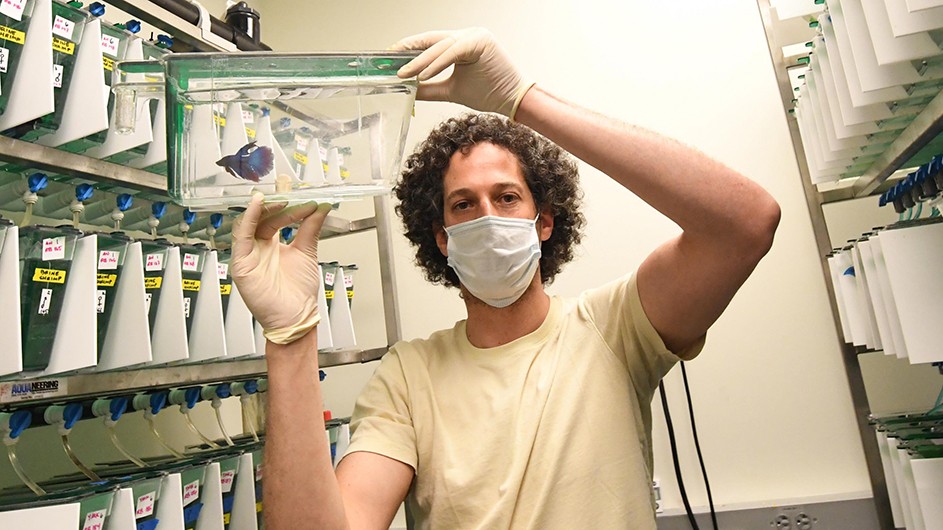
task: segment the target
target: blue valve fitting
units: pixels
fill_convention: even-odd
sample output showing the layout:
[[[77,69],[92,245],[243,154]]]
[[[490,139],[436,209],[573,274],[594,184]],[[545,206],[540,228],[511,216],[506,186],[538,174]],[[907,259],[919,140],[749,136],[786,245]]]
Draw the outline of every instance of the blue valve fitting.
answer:
[[[241,397],[246,397],[258,392],[258,382],[255,380],[250,380],[248,381],[232,383],[231,388],[232,394]]]
[[[162,202],[154,202],[151,207],[152,215],[157,219],[161,219],[165,215],[166,211],[166,203]]]
[[[109,409],[111,416],[112,421],[117,421],[124,413],[127,409],[128,405],[128,399],[125,397],[118,397],[110,400]]]
[[[90,14],[96,17],[100,17],[104,15],[106,9],[105,5],[99,2],[94,2],[90,4],[88,10]]]
[[[324,370],[319,370],[319,381],[324,381],[324,380],[327,376],[326,372],[322,371]]]
[[[116,206],[118,210],[124,212],[131,208],[133,204],[133,197],[129,194],[119,194],[116,199]]]
[[[83,202],[91,198],[94,193],[94,189],[91,185],[87,184],[81,184],[75,188],[75,197],[78,202]]]
[[[270,114],[270,108],[268,107],[263,107],[262,106],[261,111],[263,117],[271,115]]]
[[[173,39],[170,35],[162,34],[157,35],[157,45],[162,48],[168,48],[168,49],[172,47],[174,43]]]
[[[281,235],[286,243],[291,241],[294,236],[294,230],[290,227],[285,227],[281,229]]]
[[[145,410],[152,415],[156,415],[157,414],[168,405],[168,391],[159,391],[149,394],[141,394],[134,396],[133,403],[134,410]]]
[[[77,421],[81,419],[83,411],[81,404],[77,403],[71,403],[64,406],[60,405],[52,405],[46,408],[43,413],[43,418],[46,423],[50,425],[60,425],[60,432],[65,431],[65,434],[72,429]]]
[[[195,222],[196,218],[196,213],[193,212],[188,208],[183,211],[183,222],[189,225],[191,225]]]
[[[31,193],[36,193],[44,189],[48,186],[48,178],[46,174],[42,173],[34,173],[29,176],[27,180],[29,189]]]
[[[210,223],[213,228],[218,229],[220,228],[224,219],[223,214],[219,213],[215,213],[210,216]]]
[[[133,34],[140,32],[141,28],[141,22],[135,19],[130,19],[125,25],[126,29]]]
[[[0,418],[4,420],[2,425],[0,425],[0,433],[3,433],[11,439],[16,439],[24,430],[30,426],[32,420],[32,416],[30,412],[25,410],[19,410],[12,413],[6,414],[0,414]]]
[[[292,122],[290,117],[282,117],[279,121],[279,127],[283,129],[286,129],[290,127]]]

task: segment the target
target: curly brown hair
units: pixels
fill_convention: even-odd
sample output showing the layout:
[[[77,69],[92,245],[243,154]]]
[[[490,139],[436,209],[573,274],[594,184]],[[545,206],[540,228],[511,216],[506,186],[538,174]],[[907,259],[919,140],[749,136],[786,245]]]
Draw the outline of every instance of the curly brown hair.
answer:
[[[479,143],[487,142],[506,149],[515,155],[519,162],[526,182],[534,198],[538,211],[550,210],[554,219],[554,227],[550,238],[542,243],[540,265],[542,283],[548,284],[573,257],[573,249],[581,240],[585,218],[581,212],[582,191],[580,187],[577,166],[571,156],[558,146],[530,129],[493,114],[466,114],[441,123],[405,162],[405,168],[393,191],[400,203],[394,209],[403,220],[406,236],[416,248],[416,261],[430,282],[458,288],[460,281],[435,242],[435,228],[444,226],[443,179],[453,154]]]

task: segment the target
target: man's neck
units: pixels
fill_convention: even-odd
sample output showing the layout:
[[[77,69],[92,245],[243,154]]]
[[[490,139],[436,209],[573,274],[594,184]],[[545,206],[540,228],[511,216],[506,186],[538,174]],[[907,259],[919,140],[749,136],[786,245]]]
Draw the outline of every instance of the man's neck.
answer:
[[[539,274],[537,274],[534,281],[516,302],[505,308],[495,308],[475,298],[466,290],[462,289],[468,315],[466,326],[466,334],[470,343],[477,348],[490,348],[500,346],[527,335],[538,329],[548,315],[551,301],[540,282]]]

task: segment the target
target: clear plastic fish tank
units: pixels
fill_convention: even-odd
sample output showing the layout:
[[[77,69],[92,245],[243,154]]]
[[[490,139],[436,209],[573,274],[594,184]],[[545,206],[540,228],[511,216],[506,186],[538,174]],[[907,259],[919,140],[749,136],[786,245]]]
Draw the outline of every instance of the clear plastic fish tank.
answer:
[[[134,130],[138,98],[165,98],[166,106],[169,195],[178,203],[198,212],[246,205],[255,190],[264,193],[267,200],[305,201],[312,200],[335,202],[388,193],[401,162],[417,88],[417,79],[399,79],[396,72],[419,52],[375,52],[302,54],[265,52],[168,54],[157,61],[118,62],[114,82],[116,125],[119,129]]]

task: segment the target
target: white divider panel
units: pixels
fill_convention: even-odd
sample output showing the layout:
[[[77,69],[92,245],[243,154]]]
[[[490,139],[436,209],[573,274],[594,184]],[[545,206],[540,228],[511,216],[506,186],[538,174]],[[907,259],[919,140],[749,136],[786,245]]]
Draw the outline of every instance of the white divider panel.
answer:
[[[844,342],[848,343],[852,342],[850,325],[845,304],[845,300],[841,291],[842,285],[839,279],[841,272],[838,268],[838,257],[833,255],[827,259],[830,271],[830,275],[836,300],[836,305],[838,308],[843,337]]]
[[[189,339],[189,361],[203,361],[220,358],[227,356],[218,271],[217,253],[213,251],[204,254],[204,261],[200,283],[199,295],[196,300]]]
[[[108,113],[107,109],[108,87],[104,82],[102,64],[103,58],[101,48],[101,19],[95,18],[86,23],[82,41],[78,47],[71,82],[71,86],[65,100],[61,123],[56,132],[40,137],[36,142],[48,146],[58,146],[108,129]]]
[[[115,127],[116,112],[112,112],[106,137],[102,145],[93,147],[87,150],[85,154],[95,158],[105,158],[124,151],[140,146],[153,140],[149,107],[147,100],[139,97],[136,102],[136,125],[134,130],[127,134],[119,134]],[[142,40],[138,37],[133,37],[128,40],[126,52],[122,60],[127,61],[143,60],[143,49]]]
[[[131,488],[120,488],[115,494],[113,499],[111,512],[106,521],[104,530],[136,530],[135,509],[133,492]]]
[[[137,168],[145,168],[163,162],[167,161],[167,141],[166,118],[166,103],[162,98],[157,100],[157,102],[154,113],[151,117],[153,123],[152,128],[152,140],[148,145],[148,149],[143,157],[131,160],[128,165]]]
[[[252,316],[244,301],[239,293],[236,284],[232,282],[225,322],[225,332],[227,353],[228,357],[239,357],[256,353],[255,338],[253,327]]]
[[[915,12],[926,9],[943,6],[943,0],[906,0],[907,7],[910,12]]]
[[[181,475],[178,473],[171,473],[164,477],[161,482],[160,497],[156,510],[156,516],[159,521],[158,530],[185,530],[183,511],[183,503]]]
[[[356,347],[356,342],[350,308],[345,286],[345,279],[344,272],[342,267],[337,267],[335,275],[334,288],[334,295],[329,313],[330,313],[330,325],[333,344],[333,348],[338,349],[348,349]]]
[[[328,307],[325,289],[323,283],[324,276],[323,269],[319,264],[319,274],[322,279],[320,289],[318,306],[321,319],[318,328],[318,343],[317,348],[320,352],[335,348],[332,332],[330,313]]]
[[[939,7],[933,7],[916,12],[909,11],[907,7],[907,0],[884,0],[885,6],[892,31],[895,36],[901,36],[943,28],[943,1]]]
[[[259,146],[265,146],[272,149],[274,156],[274,163],[272,172],[269,173],[261,178],[259,182],[274,183],[276,176],[283,175],[287,175],[293,183],[298,183],[298,177],[291,162],[275,139],[272,132],[271,125],[271,117],[267,115],[261,117],[256,132],[256,141]],[[228,152],[225,154],[233,154]]]
[[[911,464],[916,493],[920,503],[921,511],[927,530],[943,530],[943,487],[943,459],[912,459]]]
[[[20,55],[17,74],[13,81],[6,109],[0,117],[0,130],[5,130],[44,116],[54,111],[54,101],[51,21],[53,20],[51,0],[36,0]]]
[[[892,335],[889,327],[887,313],[883,296],[881,292],[870,241],[861,241],[856,245],[867,282],[867,291],[871,302],[881,346],[877,349],[883,349],[886,354],[896,355],[896,350]]]
[[[97,368],[101,371],[136,365],[152,361],[151,341],[144,283],[144,267],[141,243],[136,242],[129,245],[115,295],[114,306]]]
[[[97,280],[97,236],[91,235],[76,240],[74,253],[69,273],[61,311],[48,367],[41,374],[49,375],[76,370],[96,365],[97,359],[97,315],[96,302]]]
[[[868,280],[865,269],[860,258],[860,254],[856,243],[850,251],[852,256],[853,264],[856,273],[855,278],[860,301],[862,302],[863,309],[867,319],[867,335],[868,339],[867,346],[872,349],[878,350],[882,348],[878,327],[876,321],[875,310],[868,286]]]
[[[908,529],[915,530],[926,530],[926,525],[924,521],[920,500],[917,494],[911,464],[911,459],[909,453],[905,450],[897,448],[899,455],[904,483],[913,525],[908,527]]]
[[[184,360],[188,358],[189,354],[183,296],[180,251],[178,247],[168,249],[158,305],[152,337],[152,345],[153,363],[160,364]]]
[[[233,155],[249,143],[247,131],[241,104],[237,102],[230,102],[227,108],[226,115],[226,127],[223,129],[220,148],[221,155]],[[256,183],[235,177],[217,165],[216,185],[220,186],[220,193],[226,193],[247,194]]]
[[[903,338],[903,332],[901,327],[900,318],[897,312],[894,295],[891,289],[889,281],[881,243],[881,237],[878,233],[870,239],[872,255],[873,255],[878,282],[884,302],[884,306],[890,331],[894,342],[894,354],[898,358],[902,359],[907,357],[906,345]],[[890,353],[885,350],[886,354]]]
[[[223,169],[215,164],[221,157],[219,143],[217,137],[213,111],[211,105],[195,105],[191,115],[192,120],[189,137],[188,152],[193,154],[193,175],[198,179],[214,177]]]
[[[884,472],[886,486],[891,506],[893,520],[895,528],[900,528],[904,527],[904,520],[900,497],[901,493],[898,488],[898,484],[894,477],[894,473],[887,436],[885,432],[875,431]]]
[[[199,515],[196,525],[195,530],[224,530],[220,465],[216,461],[207,465],[206,472],[204,478],[203,492],[201,497],[204,504]]]
[[[943,278],[932,264],[943,263],[943,224],[937,223],[908,228],[885,230],[880,237],[890,285],[898,312],[908,357],[911,363],[929,363],[943,360],[943,310],[940,302],[943,298]]]
[[[836,255],[839,274],[838,279],[844,299],[851,332],[852,344],[859,346],[865,346],[867,342],[867,328],[866,317],[863,311],[863,304],[859,297],[854,269],[849,251],[843,250]]]
[[[74,530],[80,527],[79,523],[80,513],[80,503],[75,502],[51,506],[47,506],[7,511],[0,511],[0,528],[12,530],[28,530],[32,529],[53,530]]]
[[[919,32],[908,35],[895,36],[883,1],[863,1],[862,6],[872,41],[874,45],[876,57],[879,65],[890,65],[901,62],[933,57],[940,54],[940,49],[926,32]]]
[[[6,229],[3,245],[0,249],[0,322],[5,322],[9,332],[0,334],[0,376],[17,373],[23,370],[22,359],[21,316],[20,297],[19,244],[18,229],[15,225]]]
[[[922,79],[913,66],[907,63],[880,64],[876,55],[875,46],[870,34],[864,14],[861,0],[843,0],[840,4],[848,33],[853,49],[853,57],[858,69],[859,79],[864,90],[879,90],[918,82]]]
[[[326,180],[321,154],[321,149],[319,141],[314,137],[309,141],[306,153],[307,159],[307,163],[304,168],[302,179],[304,182],[313,186],[319,186],[325,184]]]
[[[238,479],[235,484],[234,500],[229,530],[258,530],[258,526],[256,514],[255,485],[255,476],[253,458],[251,453],[240,455]]]

